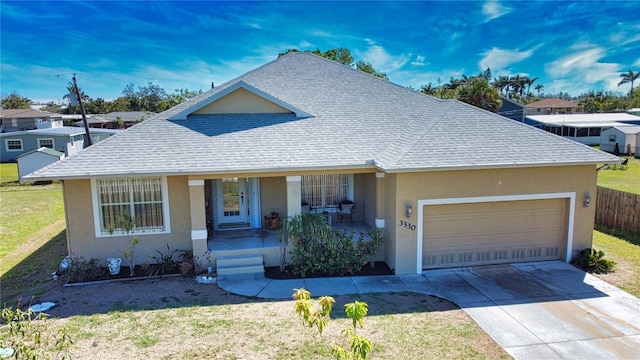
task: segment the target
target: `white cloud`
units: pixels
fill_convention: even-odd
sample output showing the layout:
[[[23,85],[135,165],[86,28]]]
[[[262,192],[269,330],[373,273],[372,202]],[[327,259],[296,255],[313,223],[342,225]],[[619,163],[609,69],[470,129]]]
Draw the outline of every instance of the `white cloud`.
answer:
[[[425,63],[425,56],[419,55],[417,55],[414,61],[411,62],[411,65],[418,66],[422,66],[429,65],[429,63]]]
[[[494,19],[498,18],[511,12],[512,8],[505,6],[494,0],[489,1],[485,2],[482,8],[482,12],[485,17],[485,22],[488,22]]]
[[[638,58],[633,64],[633,66],[640,67],[640,58]]]
[[[498,71],[504,69],[510,65],[524,60],[532,56],[535,49],[525,51],[511,50],[505,50],[493,47],[494,48],[481,54],[484,56],[479,63],[480,70],[490,68],[494,71]]]
[[[555,79],[549,86],[545,85],[545,90],[549,92],[568,92],[574,96],[589,90],[600,89],[614,91],[620,91],[617,85],[619,81],[619,76],[621,65],[616,63],[606,63],[599,61],[606,56],[606,52],[603,48],[582,43],[570,48],[573,52],[554,61],[545,64],[545,71],[550,77]]]
[[[371,65],[376,69],[383,72],[392,72],[399,69],[410,61],[410,56],[402,54],[403,55],[391,55],[381,46],[376,44],[369,39],[365,39],[370,46],[368,48],[360,57],[365,61],[372,64]]]

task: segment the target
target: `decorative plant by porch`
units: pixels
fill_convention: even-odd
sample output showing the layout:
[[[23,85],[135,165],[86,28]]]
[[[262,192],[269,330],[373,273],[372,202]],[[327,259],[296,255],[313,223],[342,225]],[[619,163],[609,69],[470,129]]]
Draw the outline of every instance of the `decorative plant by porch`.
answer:
[[[136,217],[127,212],[122,212],[119,216],[115,224],[110,225],[107,229],[110,235],[113,235],[114,231],[116,227],[120,229],[128,236],[131,234],[136,225]],[[130,269],[130,276],[135,276],[135,266],[134,253],[135,249],[138,244],[139,240],[137,236],[133,236],[130,241],[130,245],[128,249],[122,250],[118,249],[127,263]]]
[[[384,243],[384,239],[382,229],[374,228],[369,231],[368,236],[369,234],[369,239],[360,243],[364,252],[369,255],[369,261],[371,268],[374,268],[375,262],[375,256],[378,251]]]
[[[352,274],[360,270],[367,261],[375,252],[376,247],[370,248],[364,240],[363,233],[357,241],[353,241],[354,234],[347,234],[346,230],[340,233],[333,230],[321,214],[302,213],[284,220],[281,232],[281,243],[282,259],[280,270],[284,272],[285,266],[286,249],[288,244],[294,245],[291,251],[291,268],[294,274],[304,277],[308,274],[319,272],[331,275],[339,275]]]

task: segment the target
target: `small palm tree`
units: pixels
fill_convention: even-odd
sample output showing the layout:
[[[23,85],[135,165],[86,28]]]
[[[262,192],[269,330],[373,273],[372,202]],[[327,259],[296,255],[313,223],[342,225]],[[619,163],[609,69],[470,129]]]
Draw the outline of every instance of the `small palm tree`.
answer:
[[[537,90],[538,97],[540,97],[540,93],[541,91],[544,87],[545,86],[541,84],[537,84],[534,88],[536,90]]]
[[[640,78],[640,71],[634,73],[632,70],[629,70],[625,73],[621,73],[620,76],[622,78],[618,85],[619,86],[627,83],[631,83],[630,94],[630,104],[632,100],[632,98],[634,85],[634,81]]]

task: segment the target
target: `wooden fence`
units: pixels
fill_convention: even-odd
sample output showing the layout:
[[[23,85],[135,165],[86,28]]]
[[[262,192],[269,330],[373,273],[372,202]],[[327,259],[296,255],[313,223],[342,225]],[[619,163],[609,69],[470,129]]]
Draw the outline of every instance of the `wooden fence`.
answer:
[[[598,186],[597,190],[596,211],[596,217],[595,222],[608,227],[640,234],[640,195],[630,193],[607,188]]]

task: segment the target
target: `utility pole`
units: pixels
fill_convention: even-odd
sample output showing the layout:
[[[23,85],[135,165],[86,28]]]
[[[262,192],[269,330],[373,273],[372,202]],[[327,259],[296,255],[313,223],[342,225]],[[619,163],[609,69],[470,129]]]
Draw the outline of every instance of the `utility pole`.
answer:
[[[73,87],[76,97],[78,100],[81,110],[82,117],[86,135],[87,141],[87,146],[91,146],[92,145],[92,141],[90,132],[86,116],[86,114],[82,99],[79,89],[77,85],[76,79],[76,75],[74,72],[73,77]]]

